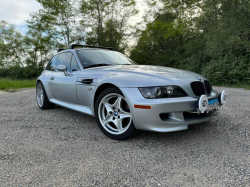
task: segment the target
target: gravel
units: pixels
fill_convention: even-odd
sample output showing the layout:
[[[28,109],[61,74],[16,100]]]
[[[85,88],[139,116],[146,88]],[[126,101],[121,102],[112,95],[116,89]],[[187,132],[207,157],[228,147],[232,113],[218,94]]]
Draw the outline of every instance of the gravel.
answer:
[[[232,186],[249,186],[250,180],[250,91],[242,89],[217,87],[215,88],[220,91],[226,88],[229,96],[227,105],[219,110],[218,114],[208,122],[196,125],[190,126],[189,130],[169,133],[159,133],[143,131],[133,138],[125,141],[118,141],[107,138],[99,129],[93,117],[92,117],[60,107],[49,110],[40,110],[37,105],[35,97],[35,89],[28,89],[15,93],[0,94],[0,186],[131,186]]]

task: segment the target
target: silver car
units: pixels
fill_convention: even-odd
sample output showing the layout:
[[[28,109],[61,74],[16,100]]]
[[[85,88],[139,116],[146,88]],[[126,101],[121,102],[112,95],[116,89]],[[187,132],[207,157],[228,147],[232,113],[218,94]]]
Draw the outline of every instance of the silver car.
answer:
[[[135,134],[139,130],[143,130],[161,132],[168,132],[188,129],[188,125],[200,123],[207,121],[219,107],[225,104],[227,99],[227,95],[225,91],[219,93],[212,88],[208,80],[204,77],[198,74],[188,71],[159,66],[139,65],[124,55],[110,48],[80,45],[71,45],[69,49],[61,50],[51,58],[47,66],[37,80],[36,95],[38,106],[42,109],[47,109],[51,108],[56,104],[88,115],[95,116],[98,125],[102,132],[109,137],[117,140],[126,139]]]

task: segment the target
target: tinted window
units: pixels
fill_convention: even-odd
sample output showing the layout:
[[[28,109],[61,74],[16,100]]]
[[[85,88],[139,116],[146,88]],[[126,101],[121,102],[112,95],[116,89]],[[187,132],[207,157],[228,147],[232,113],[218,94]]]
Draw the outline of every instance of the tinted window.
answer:
[[[131,64],[135,64],[133,61],[124,55],[118,52],[107,50],[98,50],[84,49],[86,50],[81,50],[77,51],[78,54],[82,62],[84,67],[85,67],[97,64],[106,64],[110,65]]]
[[[76,60],[74,56],[75,55],[72,55],[71,66],[71,71],[79,71],[80,69]]]
[[[46,68],[46,70],[55,71],[55,68],[57,63],[58,55],[57,55],[53,57],[49,62]]]
[[[57,65],[63,65],[67,67],[67,71],[70,71],[70,65],[72,53],[61,53],[59,56],[57,63]]]

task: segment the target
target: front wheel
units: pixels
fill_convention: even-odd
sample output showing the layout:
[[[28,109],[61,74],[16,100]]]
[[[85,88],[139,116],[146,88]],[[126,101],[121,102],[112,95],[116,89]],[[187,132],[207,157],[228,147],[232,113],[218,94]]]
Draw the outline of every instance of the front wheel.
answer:
[[[36,91],[36,95],[37,103],[40,109],[49,109],[55,106],[54,105],[54,104],[49,102],[49,100],[46,93],[42,83],[40,82],[37,83]]]
[[[120,140],[126,139],[130,137],[135,134],[136,134],[137,130],[135,129],[129,107],[125,98],[120,90],[116,88],[112,87],[103,91],[98,97],[95,104],[95,117],[99,127],[102,131],[104,134],[113,139]]]

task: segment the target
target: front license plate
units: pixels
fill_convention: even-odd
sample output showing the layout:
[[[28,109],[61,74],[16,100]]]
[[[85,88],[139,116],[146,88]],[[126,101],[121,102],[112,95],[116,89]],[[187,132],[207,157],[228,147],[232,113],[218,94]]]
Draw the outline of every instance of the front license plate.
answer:
[[[208,105],[207,112],[215,110],[218,110],[218,98],[214,99],[208,100]]]

